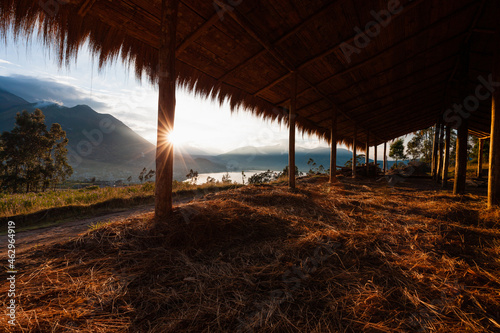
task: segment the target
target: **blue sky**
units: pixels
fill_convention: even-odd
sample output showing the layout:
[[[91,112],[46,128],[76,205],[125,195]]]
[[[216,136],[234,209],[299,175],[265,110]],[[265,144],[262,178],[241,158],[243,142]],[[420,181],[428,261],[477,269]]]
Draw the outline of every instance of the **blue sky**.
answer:
[[[72,62],[68,68],[58,66],[56,53],[44,47],[36,39],[14,41],[11,36],[7,36],[5,44],[0,44],[0,88],[10,91],[31,102],[46,100],[70,107],[79,104],[88,104],[98,112],[112,114],[150,142],[155,143],[156,138],[157,106],[158,93],[156,88],[152,86],[145,80],[138,82],[133,71],[129,69],[120,62],[108,66],[100,72],[85,48],[81,51],[76,61]],[[221,108],[214,103],[198,98],[183,90],[178,90],[175,126],[176,137],[179,143],[212,152],[224,152],[243,146],[260,146],[277,144],[288,138],[288,131],[286,127],[260,119],[244,111],[231,113],[227,104]],[[297,134],[297,145],[313,148],[320,146],[326,147],[327,143],[315,137],[303,137]]]

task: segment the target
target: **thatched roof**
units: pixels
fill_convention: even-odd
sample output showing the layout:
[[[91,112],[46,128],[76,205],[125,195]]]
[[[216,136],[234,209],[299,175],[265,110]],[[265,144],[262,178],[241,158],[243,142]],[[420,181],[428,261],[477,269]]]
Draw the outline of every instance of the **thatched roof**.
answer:
[[[370,144],[376,144],[433,125],[454,102],[459,103],[477,87],[479,75],[488,76],[493,65],[494,44],[492,39],[499,13],[497,0],[401,0],[400,5],[393,8],[395,14],[371,29],[373,38],[351,55],[349,62],[345,54],[347,45],[356,47],[357,28],[364,32],[367,24],[375,21],[373,13],[388,9],[388,2],[396,5],[399,1],[335,0],[212,1],[182,0],[179,8],[177,60],[178,82],[197,94],[223,102],[227,98],[232,108],[243,107],[260,116],[287,121],[287,113],[281,109],[288,106],[291,88],[291,70],[298,71],[298,127],[306,132],[329,138],[332,110],[338,111],[339,141],[350,142],[356,122],[360,143],[366,142],[366,131],[370,132]],[[138,77],[145,75],[153,82],[157,81],[161,1],[131,0],[0,0],[0,32],[12,29],[20,37],[32,34],[37,24],[41,26],[39,37],[59,51],[61,63],[69,61],[86,41],[101,65],[121,59],[134,67]],[[491,99],[487,99],[469,119],[470,132],[481,137],[487,136],[490,130]]]

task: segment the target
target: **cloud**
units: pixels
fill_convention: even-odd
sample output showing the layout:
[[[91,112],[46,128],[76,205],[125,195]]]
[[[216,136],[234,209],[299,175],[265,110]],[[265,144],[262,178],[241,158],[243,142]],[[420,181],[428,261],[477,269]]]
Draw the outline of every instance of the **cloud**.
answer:
[[[106,111],[109,107],[107,104],[90,95],[86,92],[77,87],[68,84],[59,80],[55,80],[48,78],[40,79],[35,77],[20,75],[15,75],[11,76],[0,76],[0,88],[18,96],[30,102],[44,102],[48,101],[70,107],[83,104],[88,105],[97,111]]]
[[[0,64],[3,64],[14,65],[14,64],[8,61],[1,59],[0,60]]]

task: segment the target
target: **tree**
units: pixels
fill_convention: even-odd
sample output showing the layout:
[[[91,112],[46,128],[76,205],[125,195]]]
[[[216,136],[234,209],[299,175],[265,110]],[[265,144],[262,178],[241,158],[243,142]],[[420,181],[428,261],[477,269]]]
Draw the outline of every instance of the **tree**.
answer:
[[[389,157],[396,159],[396,165],[398,165],[398,159],[404,160],[408,157],[404,154],[405,148],[403,139],[398,139],[391,144],[390,148]]]
[[[232,183],[231,178],[228,172],[226,174],[222,176],[222,180],[221,180],[223,184],[228,184]]]
[[[45,190],[51,185],[55,185],[71,176],[73,172],[72,168],[67,162],[67,151],[66,146],[68,142],[65,132],[59,124],[53,124],[48,132],[45,122],[45,117],[40,109],[36,109],[32,114],[25,111],[16,115],[16,121],[14,129],[9,132],[3,132],[0,138],[0,157],[1,171],[0,178],[2,189],[9,190],[16,193],[23,189],[27,192]]]
[[[365,158],[365,154],[358,154],[360,155],[356,155],[356,165],[361,165],[363,162]],[[344,165],[346,168],[351,168],[352,166],[352,158],[347,161],[346,162]]]
[[[422,158],[423,154],[424,136],[420,133],[416,133],[410,141],[408,142],[407,147],[407,151],[409,156],[411,156],[413,161],[419,160]]]
[[[191,183],[194,184],[196,184],[198,177],[199,174],[198,171],[193,171],[193,169],[190,169],[190,171],[186,176],[186,178],[191,179]]]
[[[138,177],[139,181],[142,183],[144,180],[145,176],[147,172],[147,170],[145,166],[142,171],[140,173]]]

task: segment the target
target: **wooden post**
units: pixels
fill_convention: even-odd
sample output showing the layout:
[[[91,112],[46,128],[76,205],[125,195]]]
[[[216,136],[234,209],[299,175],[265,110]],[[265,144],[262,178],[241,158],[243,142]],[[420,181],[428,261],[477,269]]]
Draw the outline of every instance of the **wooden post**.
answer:
[[[387,142],[384,142],[384,146],[383,161],[383,169],[384,175],[387,171]]]
[[[334,110],[332,114],[331,131],[331,149],[330,170],[330,183],[333,183],[336,179],[336,175],[337,153],[337,134],[336,136],[337,130],[337,112]]]
[[[456,149],[456,161],[455,172],[454,195],[464,194],[466,185],[467,158],[468,129],[466,120],[462,118],[462,122],[459,127],[458,130]]]
[[[443,170],[442,171],[442,188],[447,188],[448,182],[448,172],[450,160],[450,149],[451,131],[451,127],[447,124],[446,129],[445,146]]]
[[[365,148],[366,152],[365,158],[366,168],[366,175],[367,177],[370,176],[369,158],[370,152],[369,154],[370,148],[369,142],[370,138],[370,134],[371,133],[367,132],[366,144]]]
[[[478,156],[478,163],[477,178],[481,179],[482,178],[483,160],[483,153],[484,143],[484,139],[479,139]]]
[[[444,133],[444,124],[445,123],[441,122],[440,129],[439,141],[438,160],[438,170],[436,176],[436,180],[439,184],[442,180],[442,175],[444,164]]]
[[[289,113],[289,187],[293,189],[295,188],[295,128],[296,112],[297,90],[297,72],[292,72],[292,84],[291,99]]]
[[[353,148],[352,167],[352,178],[356,178],[356,169],[357,165],[356,158],[357,152],[356,154],[357,146],[357,127],[355,124],[354,128],[353,143]]]
[[[493,93],[492,104],[491,126],[490,137],[489,173],[488,194],[488,208],[492,208],[495,206],[500,206],[500,89],[497,88]],[[500,56],[500,23],[497,19],[497,30],[495,34],[495,55],[494,59],[498,60]],[[495,60],[493,71],[493,80],[500,80],[500,64]]]
[[[440,124],[436,123],[435,128],[433,143],[432,160],[431,171],[431,175],[434,180],[436,175],[437,169],[437,159],[438,145],[439,125]]]
[[[376,168],[377,166],[377,153],[378,155],[377,149],[377,145],[375,145],[374,148],[374,161]]]
[[[159,91],[158,116],[156,163],[155,207],[155,217],[157,221],[167,218],[172,212],[172,188],[173,176],[174,148],[172,143],[168,141],[169,134],[173,132],[175,115],[176,99],[176,75],[175,62],[177,19],[179,0],[163,0],[162,4],[161,33],[159,55]]]

